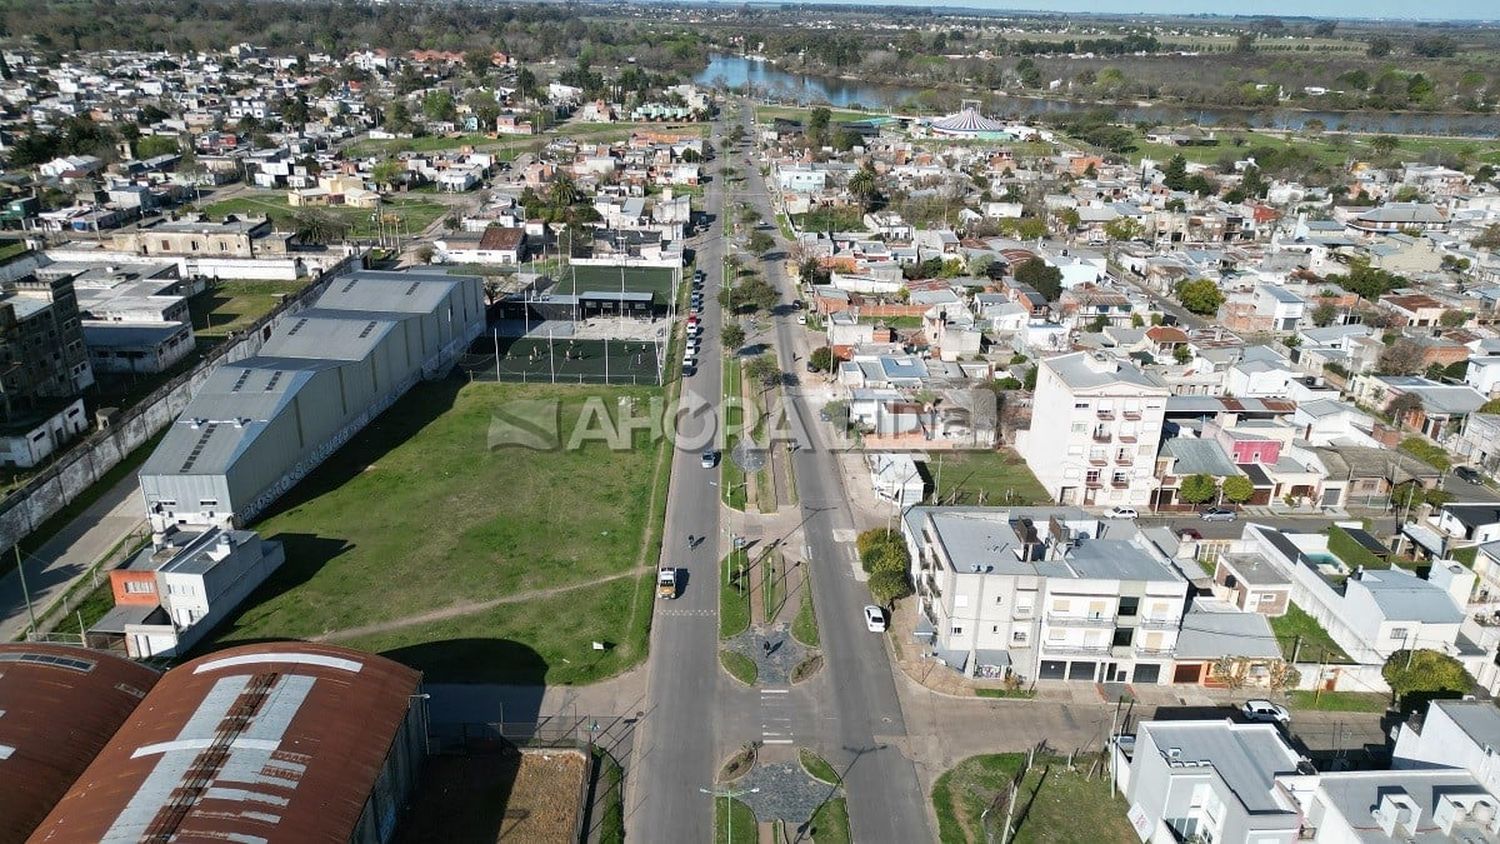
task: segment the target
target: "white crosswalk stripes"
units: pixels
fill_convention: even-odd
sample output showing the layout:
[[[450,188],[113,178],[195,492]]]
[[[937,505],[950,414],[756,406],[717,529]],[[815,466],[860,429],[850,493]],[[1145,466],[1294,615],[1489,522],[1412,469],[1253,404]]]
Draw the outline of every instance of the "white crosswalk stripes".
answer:
[[[761,734],[760,741],[764,744],[793,744],[795,740],[791,702],[789,698],[790,688],[761,688],[760,693],[761,715]]]

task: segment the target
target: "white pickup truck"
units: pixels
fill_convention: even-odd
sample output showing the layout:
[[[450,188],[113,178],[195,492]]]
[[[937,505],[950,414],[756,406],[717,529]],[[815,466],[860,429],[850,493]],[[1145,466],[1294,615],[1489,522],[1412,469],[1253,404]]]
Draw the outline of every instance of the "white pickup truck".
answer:
[[[658,598],[675,599],[678,593],[677,568],[670,566],[662,566],[659,570],[657,583],[658,587]]]

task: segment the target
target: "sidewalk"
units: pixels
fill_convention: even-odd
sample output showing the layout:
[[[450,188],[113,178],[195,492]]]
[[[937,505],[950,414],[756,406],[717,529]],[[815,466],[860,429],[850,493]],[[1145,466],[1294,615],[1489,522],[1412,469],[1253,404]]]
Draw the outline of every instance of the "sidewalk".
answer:
[[[106,492],[25,561],[25,577],[34,609],[39,619],[45,608],[64,594],[70,585],[133,531],[145,526],[143,505],[138,495],[139,484],[135,476],[131,475]],[[0,579],[0,641],[11,641],[21,636],[30,625],[19,573],[12,569]]]

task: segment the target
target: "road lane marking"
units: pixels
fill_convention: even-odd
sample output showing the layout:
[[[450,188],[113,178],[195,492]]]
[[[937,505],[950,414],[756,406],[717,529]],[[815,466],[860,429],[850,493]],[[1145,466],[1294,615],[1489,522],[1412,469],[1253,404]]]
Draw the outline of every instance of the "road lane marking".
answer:
[[[790,689],[761,689],[761,695],[774,694],[789,694]]]
[[[763,743],[768,744],[785,744],[789,745],[794,743],[794,740],[790,739],[763,739]]]

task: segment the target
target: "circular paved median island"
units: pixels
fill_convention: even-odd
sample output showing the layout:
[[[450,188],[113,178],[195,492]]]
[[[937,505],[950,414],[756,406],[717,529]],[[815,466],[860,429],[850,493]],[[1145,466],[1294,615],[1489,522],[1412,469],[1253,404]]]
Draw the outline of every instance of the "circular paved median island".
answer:
[[[822,782],[810,776],[797,761],[758,765],[735,785],[736,790],[742,792],[759,787],[759,793],[743,793],[739,799],[750,807],[759,822],[767,822],[778,819],[793,824],[806,823],[823,803],[840,793],[838,786]]]
[[[807,648],[792,637],[788,623],[782,622],[766,628],[753,628],[732,638],[725,643],[725,647],[749,658],[757,664],[759,685],[790,685],[792,670],[808,655]]]

